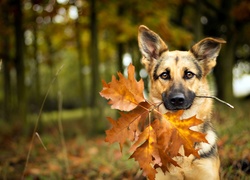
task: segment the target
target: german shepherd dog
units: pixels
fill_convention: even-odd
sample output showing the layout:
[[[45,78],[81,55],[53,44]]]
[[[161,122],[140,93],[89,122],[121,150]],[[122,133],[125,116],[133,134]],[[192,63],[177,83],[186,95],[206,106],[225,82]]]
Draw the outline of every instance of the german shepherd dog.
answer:
[[[156,175],[156,179],[177,179],[214,180],[220,179],[219,176],[220,161],[218,155],[216,141],[217,137],[212,126],[211,122],[212,100],[208,98],[200,98],[196,96],[209,96],[210,92],[208,83],[206,77],[216,64],[216,59],[221,48],[221,44],[226,43],[223,39],[206,38],[192,46],[189,51],[169,51],[168,47],[160,37],[160,36],[145,26],[141,25],[138,32],[138,41],[140,50],[142,54],[142,61],[149,75],[150,81],[150,91],[149,97],[152,103],[160,103],[159,110],[161,113],[172,112],[179,110],[184,110],[182,117],[185,119],[194,116],[204,121],[203,125],[196,126],[192,129],[206,134],[206,138],[209,143],[197,143],[194,147],[199,149],[200,158],[197,158],[192,155],[188,156],[178,157],[175,159],[181,168],[169,165],[169,173],[163,173],[160,169]],[[179,153],[183,154],[183,148]]]

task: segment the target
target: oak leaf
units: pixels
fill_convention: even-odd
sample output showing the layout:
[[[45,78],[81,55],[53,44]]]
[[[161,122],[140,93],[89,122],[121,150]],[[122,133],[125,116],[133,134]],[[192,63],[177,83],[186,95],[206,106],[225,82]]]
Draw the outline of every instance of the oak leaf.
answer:
[[[159,154],[157,146],[155,145],[157,142],[157,138],[155,133],[152,127],[150,126],[148,126],[140,135],[138,140],[132,147],[132,149],[138,146],[134,152],[130,157],[130,158],[134,158],[137,162],[138,160],[139,165],[143,171],[145,176],[146,176],[150,179],[155,179],[155,174],[157,173],[155,169],[152,165],[153,158],[154,159],[159,159]],[[142,144],[139,146],[137,145]]]
[[[191,127],[196,126],[202,123],[203,123],[203,121],[198,119],[194,116],[186,119],[181,119],[181,117],[184,111],[180,110],[175,113],[167,113],[163,115],[163,121],[165,120],[169,122],[171,124],[172,128],[172,133],[170,141],[171,146],[169,146],[168,151],[171,157],[173,157],[177,156],[180,148],[183,144],[185,155],[186,156],[190,156],[188,155],[192,154],[198,158],[200,157],[198,153],[198,149],[194,149],[194,143],[197,142],[203,142],[208,143],[205,137],[205,134],[190,129]]]
[[[107,99],[110,99],[109,104],[111,104],[111,108],[116,109],[123,111],[129,111],[133,109],[138,106],[140,102],[145,102],[144,96],[143,95],[144,83],[142,79],[138,82],[135,79],[135,69],[134,67],[131,63],[128,67],[128,76],[127,80],[119,71],[118,74],[119,80],[116,79],[115,76],[112,76],[112,81],[109,83],[105,83],[107,82],[103,81],[103,89],[100,93],[101,96]]]
[[[120,116],[117,121],[109,117],[108,119],[112,125],[111,129],[107,130],[105,141],[112,143],[117,142],[120,144],[121,150],[125,142],[129,141],[133,143],[130,149],[131,157],[138,161],[140,167],[143,171],[143,174],[150,179],[154,179],[157,172],[155,168],[161,168],[165,174],[168,170],[168,166],[171,164],[180,168],[180,167],[174,159],[177,156],[182,156],[179,152],[180,148],[183,147],[185,156],[192,154],[198,158],[199,158],[198,149],[195,149],[195,143],[206,142],[205,134],[192,130],[191,127],[200,125],[204,121],[198,120],[195,116],[185,119],[182,118],[183,110],[172,113],[161,114],[157,109],[160,104],[154,104],[146,100],[143,95],[143,91],[144,85],[142,79],[138,82],[134,79],[135,71],[134,66],[130,64],[128,68],[128,78],[126,78],[120,73],[118,73],[119,81],[113,75],[111,83],[103,82],[103,88],[99,95],[109,100],[111,108],[127,112],[120,112]],[[149,115],[153,112],[157,114],[157,119]]]
[[[149,113],[149,109],[150,105],[146,102],[142,102],[133,110],[127,113],[120,112],[121,117],[117,120],[113,120],[112,118],[108,117],[108,119],[112,125],[112,128],[106,131],[106,136],[105,141],[111,143],[117,142],[121,145],[120,146],[122,150],[123,144],[127,141],[125,140],[134,141],[137,136],[141,133],[139,127],[138,129],[139,123],[143,123],[143,122],[147,117]]]

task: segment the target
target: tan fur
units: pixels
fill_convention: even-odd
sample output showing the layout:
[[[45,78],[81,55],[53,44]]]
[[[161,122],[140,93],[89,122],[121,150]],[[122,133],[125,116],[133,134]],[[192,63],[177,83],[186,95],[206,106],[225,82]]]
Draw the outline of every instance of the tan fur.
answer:
[[[165,113],[169,111],[175,111],[171,108],[175,108],[170,102],[170,106],[167,97],[171,97],[177,93],[184,95],[186,100],[190,95],[191,102],[188,102],[185,107],[182,103],[178,109],[180,109],[182,105],[184,110],[183,117],[185,119],[195,115],[209,125],[208,129],[206,126],[206,138],[210,144],[204,143],[197,144],[196,148],[200,148],[199,153],[204,154],[208,153],[212,146],[216,146],[216,136],[210,123],[212,108],[212,103],[211,99],[205,98],[194,98],[193,95],[197,96],[210,95],[209,86],[206,77],[207,75],[216,64],[216,57],[218,56],[222,43],[226,43],[223,39],[206,38],[197,43],[188,51],[169,51],[168,47],[158,35],[145,26],[140,26],[139,29],[138,38],[139,46],[143,56],[142,58],[142,62],[148,72],[150,80],[150,100],[155,103],[160,103],[166,100],[166,103],[160,105],[159,109],[161,113]],[[215,180],[219,179],[219,171],[220,163],[217,151],[215,153],[209,157],[206,157],[198,159],[191,155],[188,157],[176,157],[175,159],[182,168],[175,167],[171,165],[169,167],[170,172],[165,174],[159,169],[155,179],[176,179]],[[193,127],[193,130],[204,131],[204,126],[201,125],[197,127]],[[195,76],[190,78],[189,79],[189,72]],[[179,150],[182,155],[184,150]],[[165,72],[164,76],[160,75]]]
[[[194,157],[190,156],[189,157],[185,157],[184,159],[177,160],[181,167],[181,168],[171,166],[169,172],[165,173],[165,174],[159,169],[157,174],[156,175],[156,180],[185,180],[215,180],[220,179],[219,176],[218,170],[220,166],[220,162],[218,157],[216,157],[198,160],[193,161]]]

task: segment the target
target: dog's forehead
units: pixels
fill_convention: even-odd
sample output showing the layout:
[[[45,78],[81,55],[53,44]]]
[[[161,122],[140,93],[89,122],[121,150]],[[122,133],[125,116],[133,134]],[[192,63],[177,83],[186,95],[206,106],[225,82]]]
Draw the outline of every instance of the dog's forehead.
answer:
[[[166,66],[182,66],[186,65],[191,66],[193,65],[191,65],[194,59],[193,55],[188,51],[179,51],[175,50],[177,51],[168,51],[162,54],[161,58],[160,56],[161,65]]]
[[[168,51],[162,55],[163,60],[174,61],[178,62],[179,60],[182,61],[188,60],[192,58],[192,56],[189,51],[181,51],[175,50],[177,51]]]
[[[189,70],[196,69],[197,69],[197,62],[195,62],[195,59],[193,55],[188,51],[179,51],[175,50],[177,51],[168,51],[163,53],[158,64],[157,71],[164,71],[166,68],[170,70],[173,69],[177,70],[178,69],[182,70],[187,69],[191,69]]]

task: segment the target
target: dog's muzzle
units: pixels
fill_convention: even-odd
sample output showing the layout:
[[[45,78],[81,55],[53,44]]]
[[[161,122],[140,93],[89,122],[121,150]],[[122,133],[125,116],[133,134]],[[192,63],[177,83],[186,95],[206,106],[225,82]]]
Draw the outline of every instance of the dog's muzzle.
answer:
[[[192,91],[188,91],[186,95],[184,93],[180,92],[176,92],[167,94],[166,92],[162,93],[162,97],[163,103],[166,109],[171,110],[184,110],[190,108],[192,104],[195,97],[195,95]]]

